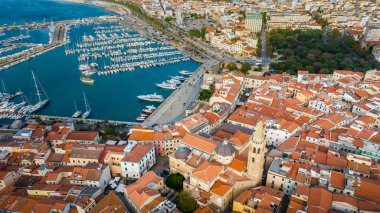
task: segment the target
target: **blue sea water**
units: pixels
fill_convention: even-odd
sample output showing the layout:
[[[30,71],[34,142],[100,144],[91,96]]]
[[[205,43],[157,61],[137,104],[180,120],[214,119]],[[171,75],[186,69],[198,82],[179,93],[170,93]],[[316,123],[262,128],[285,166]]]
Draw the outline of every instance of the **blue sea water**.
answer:
[[[78,55],[65,55],[63,46],[0,72],[0,76],[5,82],[8,92],[14,92],[20,90],[24,91],[25,95],[30,102],[35,103],[36,97],[31,76],[31,71],[33,70],[50,99],[50,104],[37,114],[63,116],[71,116],[74,112],[74,100],[80,110],[84,111],[83,91],[85,93],[92,109],[91,118],[110,120],[117,120],[134,121],[144,107],[153,103],[149,102],[139,101],[136,96],[142,94],[156,93],[168,97],[172,91],[157,88],[154,84],[169,79],[169,76],[178,75],[178,71],[183,69],[193,71],[199,67],[199,64],[193,61],[182,62],[159,67],[144,69],[138,68],[131,72],[127,72],[104,76],[94,76],[95,81],[95,85],[88,85],[84,84],[79,80],[80,76],[78,69]],[[22,0],[17,2],[28,5],[37,5],[34,11],[47,11],[47,8],[54,8],[55,12],[50,15],[55,19],[68,19],[106,14],[109,13],[100,9],[84,5],[63,3],[45,0]],[[70,35],[73,42],[85,33],[90,33],[91,26],[86,26],[82,27],[76,27],[71,30]],[[46,41],[46,35],[49,31],[43,30],[29,33],[36,33],[37,37],[33,36],[29,42],[42,42]],[[19,20],[33,13],[33,8],[28,8],[25,15],[20,14],[14,17]],[[35,2],[44,2],[44,8]],[[4,1],[14,3],[14,0],[6,0]],[[83,12],[82,17],[76,10]],[[11,20],[7,17],[8,22],[14,22]],[[59,16],[55,14],[62,12]]]
[[[62,1],[56,0],[0,0],[0,25],[13,25],[13,23],[20,24],[30,23],[35,22],[43,22],[44,18],[47,22],[54,21],[58,21],[62,20],[83,18],[111,14],[110,12],[98,7],[74,3],[70,3]]]

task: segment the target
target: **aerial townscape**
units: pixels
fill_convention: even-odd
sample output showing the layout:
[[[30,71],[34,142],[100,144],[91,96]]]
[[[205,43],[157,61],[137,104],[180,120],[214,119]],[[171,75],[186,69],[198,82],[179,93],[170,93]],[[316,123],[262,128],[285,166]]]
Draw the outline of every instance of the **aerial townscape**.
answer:
[[[0,0],[0,212],[25,213],[218,213],[331,213],[380,213],[380,0],[88,0]]]

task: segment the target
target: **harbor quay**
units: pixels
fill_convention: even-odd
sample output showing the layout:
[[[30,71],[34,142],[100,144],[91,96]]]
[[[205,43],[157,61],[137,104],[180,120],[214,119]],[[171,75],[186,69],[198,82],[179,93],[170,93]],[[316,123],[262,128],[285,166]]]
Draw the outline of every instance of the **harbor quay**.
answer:
[[[7,42],[1,41],[0,44],[5,44],[8,46],[14,45],[21,46],[27,46],[32,48],[22,52],[0,58],[0,70],[3,70],[20,63],[47,52],[70,42],[67,35],[68,32],[72,26],[85,25],[91,24],[112,23],[116,23],[121,21],[121,19],[115,16],[100,16],[98,17],[80,19],[60,21],[53,23],[49,27],[51,31],[51,36],[50,40],[48,44],[21,43],[17,43]],[[11,28],[4,30],[11,30],[20,29],[25,26],[19,25],[21,26],[14,26]],[[33,28],[27,28],[30,29],[35,29]]]
[[[133,116],[140,124],[143,120],[138,117],[144,116],[144,120],[147,115],[137,111],[138,115],[122,110],[118,110],[119,117],[100,112],[99,108],[109,107],[99,103],[94,91],[102,92],[111,81],[122,81],[132,77],[142,77],[140,72],[129,72],[116,78],[109,74],[120,74],[121,70],[136,71],[146,70],[151,73],[152,86],[143,88],[136,84],[134,88],[140,88],[133,93],[127,101],[122,103],[135,104],[133,109],[142,108],[142,112],[147,105],[146,101],[142,101],[138,98],[140,94],[157,92],[162,96],[162,101],[174,91],[177,96],[171,95],[168,100],[179,99],[189,96],[189,100],[194,100],[198,95],[201,79],[205,71],[210,69],[210,61],[194,72],[202,60],[191,61],[190,58],[196,57],[182,48],[174,45],[168,40],[156,40],[148,34],[142,35],[129,29],[122,17],[114,16],[105,16],[101,17],[77,20],[59,21],[50,26],[49,37],[49,43],[40,42],[34,50],[29,52],[23,51],[21,55],[13,54],[8,60],[5,69],[13,65],[24,61],[46,52],[47,58],[57,54],[68,60],[73,66],[62,65],[58,70],[65,67],[64,71],[80,69],[79,82],[70,80],[78,76],[77,72],[67,73],[66,82],[81,89],[81,94],[63,100],[50,95],[55,94],[52,90],[51,85],[45,83],[48,78],[51,82],[56,80],[47,77],[46,72],[37,69],[37,77],[42,77],[41,84],[38,79],[34,83],[36,94],[42,94],[42,98],[36,103],[37,96],[33,95],[26,97],[29,93],[23,95],[22,91],[27,91],[27,88],[16,88],[11,84],[9,91],[19,90],[22,95],[8,106],[4,105],[5,109],[1,110],[0,118],[12,119],[33,118],[30,114],[34,114],[39,111],[36,116],[46,121],[61,121],[90,123],[110,123],[131,126],[138,124],[134,122]],[[159,107],[159,112],[153,114],[152,124],[156,123],[155,118],[160,119],[160,113],[164,116],[169,113],[168,122],[173,121],[184,115],[184,111],[179,108],[188,106],[192,101],[180,104],[167,101]],[[25,68],[25,63],[21,65],[24,70],[35,67],[35,64],[45,60],[43,56],[37,60],[31,60]],[[85,93],[90,97],[90,103],[85,105],[85,113],[81,110],[83,106],[81,100]],[[5,82],[14,82],[8,71],[3,73]],[[34,103],[35,111],[29,110],[27,104]],[[65,111],[62,111],[72,107],[75,109],[71,115]],[[18,36],[8,38],[7,43],[12,43]],[[166,80],[168,76],[172,78],[177,77],[182,77],[181,81],[173,79]],[[17,66],[10,69],[12,73],[18,73]],[[163,88],[159,84],[171,85],[171,88]],[[49,51],[56,46],[65,46],[53,51]],[[91,77],[95,85],[86,82]],[[50,107],[45,107],[47,102],[53,103]],[[138,101],[129,101],[137,96]],[[92,69],[81,69],[86,65]],[[97,119],[86,119],[90,116]],[[163,69],[159,67],[168,66]],[[48,89],[44,92],[46,85]],[[166,82],[165,84],[156,81]],[[190,79],[183,83],[189,77]]]
[[[137,125],[142,124],[137,122],[123,121],[110,120],[94,119],[90,119],[76,118],[57,116],[37,115],[26,115],[27,118],[32,118],[34,119],[38,117],[45,121],[62,122],[82,122],[86,124],[94,124],[107,123],[115,125],[124,125],[128,127],[133,127]]]
[[[184,116],[185,112],[188,107],[197,97],[199,93],[201,86],[204,73],[208,70],[216,69],[218,62],[216,61],[208,61],[200,66],[192,75],[167,98],[165,100],[143,123],[143,125],[150,126],[157,124],[169,124],[174,122],[183,116]]]

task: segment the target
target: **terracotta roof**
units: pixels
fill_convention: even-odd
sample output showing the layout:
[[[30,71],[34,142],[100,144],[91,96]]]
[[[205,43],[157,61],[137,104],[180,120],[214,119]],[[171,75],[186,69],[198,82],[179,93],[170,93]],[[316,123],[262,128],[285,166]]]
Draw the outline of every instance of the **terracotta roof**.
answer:
[[[200,206],[193,212],[196,213],[214,213],[213,209],[207,206]]]
[[[327,165],[334,167],[341,168],[343,169],[347,167],[347,159],[343,157],[337,157],[330,153],[328,153],[327,156]]]
[[[30,212],[38,203],[38,201],[33,199],[18,196],[8,195],[4,195],[0,197],[2,198],[0,201],[0,209],[5,210],[12,212]]]
[[[213,153],[218,144],[218,143],[207,138],[201,136],[197,134],[191,133],[187,133],[183,139],[184,144],[186,144],[197,149],[204,151],[211,154],[212,153]]]
[[[221,197],[224,197],[226,194],[232,187],[231,185],[224,183],[219,180],[215,182],[215,183],[210,190],[210,192],[211,192]]]
[[[99,160],[102,154],[102,151],[100,150],[94,150],[78,148],[76,148],[71,151],[70,158],[74,158],[89,159],[95,159]]]
[[[194,131],[194,129],[209,122],[202,114],[198,113],[191,116],[187,117],[176,123],[177,126],[181,126],[185,128],[188,132],[190,132]]]
[[[86,131],[75,131],[68,133],[66,140],[74,140],[89,141],[93,141],[98,136],[98,132]]]
[[[240,203],[244,205],[247,201],[253,194],[251,191],[247,190],[244,191],[237,196],[234,200],[236,202]]]
[[[354,195],[357,197],[368,200],[373,202],[380,203],[380,198],[379,194],[380,190],[380,182],[375,180],[371,180],[366,178],[361,177],[357,177],[355,180],[355,190]],[[359,184],[358,180],[360,180],[360,184]]]
[[[222,172],[223,168],[221,165],[215,162],[213,162],[205,160],[205,161],[200,164],[192,173],[193,176],[205,182],[211,182],[216,179],[218,175]]]
[[[351,161],[348,161],[348,165],[347,166],[348,168],[352,168],[353,170],[363,174],[365,174],[369,175],[370,173],[370,166],[369,166],[362,164]]]
[[[240,160],[236,158],[235,157],[229,165],[230,168],[239,172],[243,172],[246,171],[247,167],[247,161]]]
[[[59,188],[62,186],[58,184],[49,184],[41,183],[37,183],[33,185],[28,189],[31,190],[48,191],[54,191],[54,192]]]
[[[281,151],[286,151],[284,152],[288,151],[295,150],[297,145],[298,145],[298,141],[301,139],[298,137],[290,137],[278,146],[277,149]]]
[[[134,191],[145,186],[150,183],[153,183],[158,184],[162,179],[153,172],[151,171],[149,171],[146,173],[139,179],[134,183],[130,185],[126,186],[125,191],[127,194],[131,194]]]
[[[378,204],[376,204],[372,202],[360,200],[358,200],[358,206],[361,211],[365,211],[380,212],[380,205]]]
[[[331,208],[332,204],[332,193],[322,188],[311,188],[310,191],[310,195],[308,201],[308,211],[311,212],[324,212],[328,213]]]
[[[308,187],[298,186],[296,190],[296,194],[302,195],[308,197],[310,192],[310,188]]]
[[[345,189],[345,177],[344,173],[337,172],[335,171],[331,171],[330,182],[331,186],[338,189],[343,190]]]
[[[233,121],[239,123],[241,123],[255,127],[260,120],[264,120],[262,121],[265,122],[266,118],[255,112],[251,112],[243,109],[242,108],[238,108],[232,113],[228,119],[229,121]]]
[[[217,113],[208,111],[202,114],[207,120],[208,120],[210,125],[211,125],[218,121],[219,119],[220,121],[220,117]]]
[[[150,171],[146,173],[139,179],[139,180],[134,183],[125,187],[125,192],[131,201],[132,200],[135,205],[141,209],[146,205],[149,204],[146,202],[150,200],[150,198],[158,197],[161,195],[154,189],[148,188],[148,184],[153,183],[158,184],[162,179],[155,174],[154,172]]]
[[[123,213],[128,211],[126,207],[125,207],[123,203],[120,199],[115,193],[116,192],[112,191],[107,195],[98,203],[90,210],[90,213]]]
[[[333,202],[343,202],[348,204],[354,207],[358,208],[358,203],[356,199],[350,196],[345,195],[341,194],[333,194]]]
[[[226,138],[229,139],[232,137],[232,133],[227,132],[222,130],[219,130],[212,136],[216,139],[222,141]],[[231,143],[233,142],[231,141],[230,141]]]
[[[250,135],[240,131],[241,130],[239,130],[234,133],[236,134],[233,134],[229,140],[229,142],[235,145],[239,146],[243,146],[249,141],[250,137]]]
[[[133,148],[122,160],[122,161],[133,162],[140,162],[140,160],[152,150],[154,149],[154,146],[149,144],[136,144]]]

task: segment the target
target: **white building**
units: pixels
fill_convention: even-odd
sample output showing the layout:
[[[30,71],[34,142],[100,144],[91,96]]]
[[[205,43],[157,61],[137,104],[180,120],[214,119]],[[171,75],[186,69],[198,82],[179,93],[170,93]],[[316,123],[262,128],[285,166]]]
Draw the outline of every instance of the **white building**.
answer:
[[[139,178],[149,170],[156,162],[154,146],[150,144],[138,144],[135,142],[130,142],[125,148],[125,153],[126,157],[125,157],[121,160],[122,176],[124,177],[135,178]]]
[[[283,119],[279,122],[275,122],[271,121],[267,124],[266,123],[265,132],[265,137],[268,139],[267,143],[270,147],[271,146],[277,147],[278,146],[286,140],[293,136],[301,130],[300,126],[294,122],[290,121],[285,121],[287,120]]]
[[[251,30],[253,32],[260,32],[262,28],[262,17],[261,13],[250,13],[246,14],[245,24],[245,28]]]
[[[107,164],[88,164],[84,167],[75,167],[70,177],[69,178],[70,184],[75,185],[94,187],[99,188],[103,191],[111,179],[111,175],[109,167]]]
[[[275,22],[291,22],[293,23],[306,22],[311,20],[311,16],[306,14],[296,13],[274,13],[270,15],[270,21]]]

